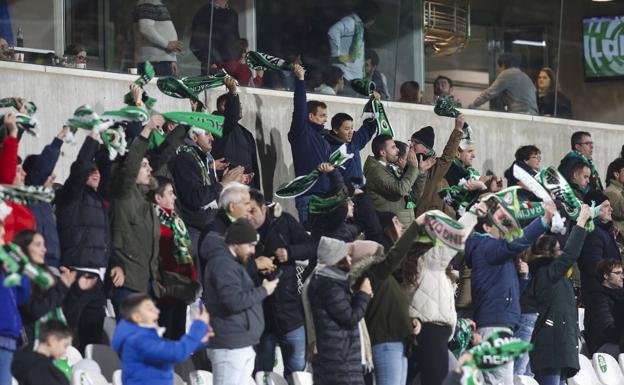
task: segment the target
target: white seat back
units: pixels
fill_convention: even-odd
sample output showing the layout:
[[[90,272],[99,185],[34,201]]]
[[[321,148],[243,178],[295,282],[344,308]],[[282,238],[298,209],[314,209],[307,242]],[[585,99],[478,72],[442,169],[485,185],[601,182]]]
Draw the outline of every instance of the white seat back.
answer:
[[[615,358],[608,354],[602,353],[595,353],[592,358],[592,364],[599,380],[606,385],[624,385],[624,376]]]
[[[620,368],[624,374],[624,353],[623,353],[618,356],[618,361]]]
[[[292,375],[293,377],[294,385],[313,385],[313,378],[312,373],[306,372],[293,372]]]
[[[178,374],[174,372],[173,374],[174,378],[174,385],[186,385],[186,383]]]
[[[286,381],[282,376],[278,374],[273,372],[268,372],[260,371],[255,374],[255,385],[288,385]]]
[[[76,363],[83,359],[83,357],[79,350],[74,347],[70,345],[67,350],[66,352],[66,356],[68,363],[70,367],[74,366]]]
[[[515,375],[514,378],[514,385],[539,385],[539,383],[533,378],[529,376],[521,375]]]
[[[71,380],[71,385],[110,385],[106,378],[100,374],[96,372],[78,370],[73,372],[72,371]]]
[[[192,371],[190,374],[190,385],[212,385],[213,383],[213,377],[212,373],[204,370],[195,370],[197,371]]]
[[[579,358],[580,368],[579,372],[573,377],[568,379],[567,382],[568,385],[602,385],[598,378],[595,372],[591,362],[586,356],[579,354]]]
[[[117,370],[113,373],[112,384],[113,385],[123,385],[122,382],[122,372],[121,370]]]
[[[584,322],[585,308],[578,308],[578,320],[579,328],[581,332],[584,331]]]

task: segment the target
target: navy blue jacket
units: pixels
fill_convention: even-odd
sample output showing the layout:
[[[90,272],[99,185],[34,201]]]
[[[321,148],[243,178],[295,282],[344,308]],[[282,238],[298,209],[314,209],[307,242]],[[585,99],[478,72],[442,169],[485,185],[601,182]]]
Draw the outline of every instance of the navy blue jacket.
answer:
[[[377,125],[375,119],[366,119],[360,129],[354,133],[351,142],[347,144],[347,152],[355,154],[351,160],[346,162],[340,170],[345,183],[350,183],[354,177],[363,180],[363,170],[361,161],[360,152],[373,137],[377,130]],[[344,142],[329,131],[325,137],[330,145],[330,151],[332,152],[339,148]]]
[[[288,133],[288,139],[291,145],[294,167],[296,176],[306,175],[313,170],[315,170],[320,163],[327,162],[331,153],[330,146],[324,137],[325,131],[324,127],[309,121],[308,116],[305,81],[296,79],[294,97],[294,108],[292,121],[290,129]],[[305,195],[325,193],[329,188],[329,180],[325,174],[321,174],[318,180]]]
[[[471,287],[473,304],[475,312],[474,319],[478,327],[493,326],[507,326],[514,327],[518,322],[521,315],[519,282],[515,266],[514,259],[517,255],[528,248],[547,228],[539,217],[524,228],[524,236],[508,243],[505,239],[496,239],[486,234],[477,233],[467,240],[465,248],[465,258],[468,267],[472,269]]]
[[[44,237],[46,249],[45,260],[48,265],[58,267],[61,256],[60,243],[55,221],[53,207],[48,203],[34,203],[27,206],[31,211],[35,219],[37,229]],[[25,185],[39,186],[44,184],[53,171],[60,155],[60,151],[63,141],[55,137],[51,144],[45,146],[41,154],[37,156],[36,160],[32,168],[28,173],[25,180]]]
[[[601,260],[609,258],[621,261],[620,252],[613,235],[613,222],[603,223],[599,220],[594,220],[595,225],[595,229],[587,235],[579,258],[577,262],[581,275],[581,285],[583,297],[587,297],[590,291],[597,289],[599,285],[598,277],[596,275],[596,267]]]
[[[1,337],[6,337],[10,339],[16,340],[21,336],[22,323],[19,311],[17,306],[21,305],[26,303],[30,295],[30,291],[31,287],[30,282],[25,276],[21,276],[21,285],[14,287],[5,287],[3,283],[6,276],[4,272],[0,272],[0,308],[2,311],[0,314],[0,344],[4,345]],[[6,348],[12,348],[7,345]]]

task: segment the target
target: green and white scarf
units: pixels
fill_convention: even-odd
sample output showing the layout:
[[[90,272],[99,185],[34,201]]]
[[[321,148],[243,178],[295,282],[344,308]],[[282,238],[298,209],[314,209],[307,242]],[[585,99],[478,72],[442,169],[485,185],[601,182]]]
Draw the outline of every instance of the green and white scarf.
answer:
[[[160,91],[169,96],[176,98],[189,99],[199,104],[200,110],[203,110],[205,107],[198,97],[198,94],[208,89],[216,88],[224,85],[224,81],[227,74],[222,68],[216,74],[212,75],[177,78],[173,76],[165,76],[158,79],[157,84]]]
[[[300,176],[289,182],[284,183],[279,186],[275,194],[277,197],[284,198],[293,198],[305,194],[317,181],[320,176],[320,172],[315,169],[306,175]],[[328,162],[335,167],[339,167],[354,157],[354,154],[348,154],[346,144],[343,144],[330,155]]]
[[[441,189],[438,194],[447,204],[451,204],[455,203],[459,207],[467,208],[472,206],[479,198],[481,191],[470,191],[466,189],[465,184],[466,180],[479,180],[480,176],[481,176],[479,172],[471,166],[465,167],[459,159],[455,158],[453,160],[454,166],[460,169],[466,177],[462,179],[463,183],[456,185],[449,186]]]
[[[183,221],[174,210],[170,213],[169,213],[158,205],[154,205],[161,224],[166,227],[172,230],[173,234],[173,242],[172,253],[176,261],[180,265],[193,265],[193,260],[191,254],[191,239],[187,227]]]
[[[476,366],[482,370],[491,370],[514,361],[516,358],[533,349],[533,344],[523,341],[519,338],[515,337],[508,332],[502,331],[494,333],[470,350],[473,356],[473,360]]]
[[[577,151],[570,151],[565,157],[572,157],[577,158],[583,161],[583,163],[589,167],[591,171],[591,176],[590,174],[591,179],[596,179],[597,183],[598,190],[603,191],[604,189],[597,170],[594,163],[592,159],[586,157],[581,153]],[[583,194],[587,192],[589,188],[587,186],[583,192]]]
[[[223,132],[222,130],[224,122],[224,118],[223,116],[208,114],[200,112],[169,112],[162,114],[164,118],[172,122],[202,129],[218,137],[223,137]]]
[[[0,99],[0,108],[14,108],[16,111],[16,117],[18,129],[26,132],[33,136],[38,137],[39,133],[38,128],[39,123],[35,116],[38,107],[32,102],[21,98],[8,97],[10,98],[6,98]],[[4,126],[4,114],[0,114],[0,127]],[[0,139],[3,139],[6,134],[6,129],[0,135]],[[21,112],[25,109],[25,113]]]
[[[246,58],[246,63],[249,68],[256,70],[273,70],[294,71],[294,64],[280,58],[263,53],[252,51],[248,51]]]
[[[208,167],[207,167],[205,159],[202,159],[198,154],[196,149],[190,146],[186,145],[181,145],[176,151],[176,155],[177,155],[183,152],[191,155],[198,165],[201,171],[202,179],[203,186],[210,186],[211,184]]]
[[[455,108],[455,104],[449,98],[445,97],[439,97],[436,102],[434,109],[434,113],[440,116],[445,117],[457,118],[461,112]]]
[[[19,246],[12,243],[0,247],[0,262],[7,273],[2,285],[6,287],[21,286],[21,275],[25,276],[31,281],[43,289],[46,290],[53,286],[55,281],[52,275],[45,269],[32,263],[26,255],[21,250]]]
[[[354,79],[350,81],[351,89],[364,96],[369,96],[369,101],[364,105],[363,114],[372,114],[377,123],[377,135],[386,135],[394,138],[394,133],[390,124],[389,120],[382,103],[373,96],[373,92],[375,91],[376,87],[375,83],[367,79]]]
[[[54,198],[54,191],[49,188],[41,186],[26,186],[4,185],[0,185],[0,201],[10,201],[22,205],[45,202],[43,203],[50,203]]]
[[[435,245],[444,245],[456,251],[460,252],[464,250],[465,242],[473,228],[467,228],[441,211],[437,210],[430,210],[425,213],[425,219],[424,230],[416,240],[416,242],[425,243],[432,243]]]
[[[331,197],[325,198],[315,195],[311,195],[311,196],[308,208],[308,212],[311,214],[326,214],[332,212],[336,209],[341,206],[345,203],[352,199],[352,198],[345,189],[344,189],[339,192]]]
[[[107,111],[102,113],[101,117],[117,123],[122,122],[134,122],[132,121],[143,123],[147,122],[149,118],[148,112],[144,109],[139,107],[133,106],[128,106],[119,110]]]
[[[517,195],[518,186],[513,186],[495,193],[487,194],[481,199],[488,205],[488,210],[487,215],[491,222],[504,236],[507,241],[510,242],[515,239],[523,236],[523,231],[518,217],[520,210],[520,202]]]
[[[149,61],[146,61],[145,64],[144,74],[138,77],[133,83],[137,85],[142,88],[146,85],[152,80],[155,75],[155,71],[152,65]],[[157,100],[155,98],[149,97],[144,90],[142,98],[142,101],[148,110],[151,110],[155,104]],[[124,103],[128,105],[134,105],[135,103],[130,92],[129,92],[124,95]]]
[[[100,133],[100,136],[105,146],[108,148],[109,158],[112,162],[116,157],[125,155],[128,151],[126,138],[125,131],[121,126],[116,128],[110,128],[105,130]]]
[[[109,128],[114,125],[114,121],[105,120],[100,117],[93,109],[90,105],[86,104],[80,106],[74,111],[74,115],[66,121],[65,125],[69,126],[70,130],[65,137],[64,141],[67,143],[75,143],[76,141],[75,135],[78,129],[84,129],[88,131],[92,131],[101,132]]]

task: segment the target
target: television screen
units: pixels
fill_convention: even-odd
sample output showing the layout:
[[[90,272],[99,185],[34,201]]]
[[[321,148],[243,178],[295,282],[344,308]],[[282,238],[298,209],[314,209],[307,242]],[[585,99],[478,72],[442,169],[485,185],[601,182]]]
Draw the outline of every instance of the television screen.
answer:
[[[612,17],[600,17],[583,19],[584,59],[584,70],[586,79],[593,79],[617,77],[624,77],[624,16],[616,16]]]

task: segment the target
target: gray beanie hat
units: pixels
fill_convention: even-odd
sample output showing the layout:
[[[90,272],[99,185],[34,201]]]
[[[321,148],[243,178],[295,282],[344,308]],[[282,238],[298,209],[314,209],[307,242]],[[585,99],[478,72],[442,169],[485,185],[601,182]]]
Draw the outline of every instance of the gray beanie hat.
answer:
[[[348,244],[340,240],[323,236],[320,240],[317,251],[318,263],[328,266],[333,266],[336,264],[346,256],[348,251]]]

